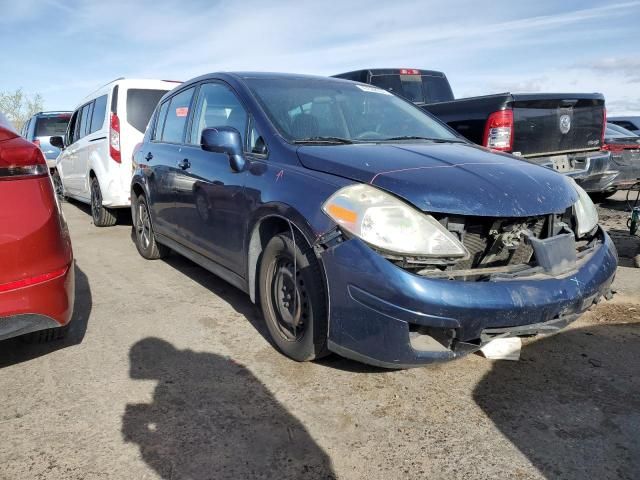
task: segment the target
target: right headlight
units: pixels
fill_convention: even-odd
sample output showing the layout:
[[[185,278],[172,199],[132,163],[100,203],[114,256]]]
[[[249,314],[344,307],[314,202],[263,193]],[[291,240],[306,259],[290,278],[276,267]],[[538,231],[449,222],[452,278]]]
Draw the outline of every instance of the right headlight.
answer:
[[[575,218],[576,222],[577,237],[580,238],[594,230],[598,223],[598,215],[597,210],[593,202],[585,190],[576,183],[575,180],[571,179],[578,194],[578,199],[574,205]]]
[[[358,184],[342,188],[331,196],[323,205],[323,211],[344,229],[376,248],[392,253],[414,256],[451,258],[467,257],[468,253],[458,239],[431,216],[419,211],[386,192],[365,184]]]

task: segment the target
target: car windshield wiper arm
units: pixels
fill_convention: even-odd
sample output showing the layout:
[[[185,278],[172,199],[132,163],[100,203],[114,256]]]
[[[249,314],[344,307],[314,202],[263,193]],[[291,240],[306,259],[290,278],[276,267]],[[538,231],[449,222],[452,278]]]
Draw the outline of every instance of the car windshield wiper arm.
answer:
[[[293,142],[297,144],[316,143],[341,144],[351,144],[356,143],[352,140],[340,137],[324,136],[317,136],[315,137],[311,137],[303,139],[296,140]]]
[[[418,136],[399,136],[395,137],[392,137],[379,140],[380,141],[389,141],[412,140],[425,140],[438,143],[466,143],[465,141],[458,139],[450,139],[434,138]]]

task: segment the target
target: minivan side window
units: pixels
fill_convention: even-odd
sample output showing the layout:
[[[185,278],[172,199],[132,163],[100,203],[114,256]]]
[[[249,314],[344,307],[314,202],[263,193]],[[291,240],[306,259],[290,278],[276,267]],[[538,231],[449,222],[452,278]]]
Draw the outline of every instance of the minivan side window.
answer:
[[[155,140],[159,140],[162,136],[162,132],[166,116],[170,101],[166,100],[160,107],[155,127],[152,139]]]
[[[169,104],[161,139],[163,142],[174,143],[182,143],[186,124],[189,116],[189,110],[195,87],[192,87],[179,93],[171,98]]]
[[[196,145],[200,145],[201,133],[205,128],[227,126],[234,127],[241,135],[244,144],[248,116],[246,112],[236,95],[230,88],[221,83],[206,83],[201,86],[192,126],[192,130],[190,143]]]
[[[103,127],[105,117],[107,102],[108,95],[106,94],[95,100],[92,114],[91,119],[91,124],[89,133],[93,133],[99,130]]]
[[[94,102],[92,102],[83,107],[82,132],[82,138],[90,133],[92,113],[93,109]]]

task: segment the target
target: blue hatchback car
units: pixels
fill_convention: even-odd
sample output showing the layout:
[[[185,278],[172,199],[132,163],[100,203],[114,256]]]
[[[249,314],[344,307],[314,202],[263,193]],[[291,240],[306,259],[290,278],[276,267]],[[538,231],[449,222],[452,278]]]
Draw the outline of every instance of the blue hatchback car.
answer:
[[[599,227],[596,209],[584,190],[563,175],[472,144],[412,104],[377,87],[339,79],[296,75],[259,73],[222,73],[202,76],[186,82],[162,98],[136,151],[131,191],[136,247],[147,260],[163,257],[171,250],[187,257],[249,294],[252,301],[260,304],[273,341],[284,354],[298,361],[311,360],[332,352],[370,364],[398,368],[451,359],[476,350],[494,338],[556,332],[610,292],[618,257],[609,236]]]

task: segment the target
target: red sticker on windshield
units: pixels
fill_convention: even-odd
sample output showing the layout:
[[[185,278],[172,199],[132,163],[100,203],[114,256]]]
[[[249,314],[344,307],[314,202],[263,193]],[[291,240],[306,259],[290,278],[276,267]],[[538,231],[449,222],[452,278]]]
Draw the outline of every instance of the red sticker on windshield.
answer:
[[[188,114],[188,107],[177,107],[176,110],[176,116],[179,117],[186,117]]]

